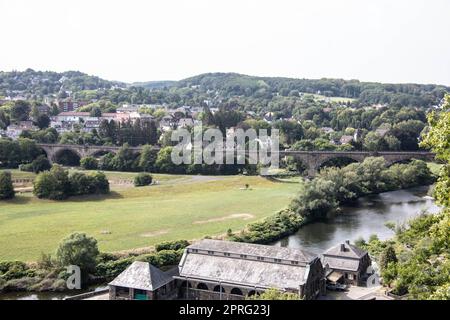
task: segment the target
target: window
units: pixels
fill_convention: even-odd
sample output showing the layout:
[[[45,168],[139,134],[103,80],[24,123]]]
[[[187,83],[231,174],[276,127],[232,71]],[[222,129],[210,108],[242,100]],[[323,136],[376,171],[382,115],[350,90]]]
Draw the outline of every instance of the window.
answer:
[[[291,261],[291,264],[296,265],[298,265],[298,261]]]
[[[225,253],[227,252],[223,253],[225,257],[226,256],[230,256],[230,253]]]
[[[349,280],[353,280],[354,278],[353,274],[348,274],[348,278]]]
[[[264,258],[262,257],[257,257],[257,260],[262,261],[264,261]]]
[[[214,255],[214,251],[208,251],[208,254],[213,255]]]
[[[281,263],[281,259],[274,259],[275,262],[280,263]]]
[[[247,257],[247,255],[241,254],[240,257],[246,259]]]

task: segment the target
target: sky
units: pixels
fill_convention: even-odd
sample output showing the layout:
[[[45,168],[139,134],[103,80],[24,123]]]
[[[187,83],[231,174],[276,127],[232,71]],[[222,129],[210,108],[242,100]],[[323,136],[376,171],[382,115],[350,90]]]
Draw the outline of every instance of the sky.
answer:
[[[281,76],[297,78],[333,78],[358,79],[363,81],[432,83],[450,85],[450,0],[272,0],[8,0],[0,0],[0,70],[4,71],[32,69],[57,71],[78,70],[107,79],[128,82],[158,80],[177,80],[207,72],[233,72],[261,76]]]

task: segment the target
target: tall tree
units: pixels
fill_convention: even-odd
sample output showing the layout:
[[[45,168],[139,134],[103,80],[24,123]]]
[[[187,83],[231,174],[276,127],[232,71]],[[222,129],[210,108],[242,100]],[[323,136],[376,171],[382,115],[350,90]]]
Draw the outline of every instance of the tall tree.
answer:
[[[420,146],[429,148],[436,153],[436,158],[445,162],[444,167],[441,169],[439,177],[435,187],[435,197],[438,203],[446,207],[450,207],[450,124],[450,95],[448,94],[445,98],[445,102],[440,112],[433,111],[428,117],[429,130],[424,136]]]
[[[17,100],[19,101],[15,101],[14,105],[11,108],[11,116],[12,120],[17,121],[23,121],[28,119],[30,111],[30,105],[28,102],[21,100]]]

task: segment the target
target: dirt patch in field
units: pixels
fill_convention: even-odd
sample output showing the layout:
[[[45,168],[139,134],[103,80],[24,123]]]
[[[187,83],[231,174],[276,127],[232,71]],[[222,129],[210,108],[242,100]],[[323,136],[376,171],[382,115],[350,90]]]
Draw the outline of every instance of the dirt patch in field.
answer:
[[[243,214],[233,214],[221,217],[209,219],[207,220],[202,220],[194,221],[193,224],[201,224],[217,222],[224,221],[224,220],[237,219],[248,220],[254,218],[254,215],[246,213],[241,213]]]
[[[140,235],[143,237],[153,237],[163,235],[168,233],[170,231],[168,230],[160,230],[156,231],[150,232],[142,234]]]

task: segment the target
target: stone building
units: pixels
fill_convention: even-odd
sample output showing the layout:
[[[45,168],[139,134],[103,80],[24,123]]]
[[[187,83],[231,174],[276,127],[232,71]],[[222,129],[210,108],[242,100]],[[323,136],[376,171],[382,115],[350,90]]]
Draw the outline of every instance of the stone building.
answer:
[[[301,250],[281,247],[205,239],[187,247],[179,265],[179,275],[174,276],[179,282],[179,299],[197,299],[204,300],[217,299],[227,300],[242,299],[246,296],[260,293],[270,288],[274,288],[286,292],[298,293],[301,298],[312,299],[325,292],[325,283],[324,272],[319,256]]]
[[[147,262],[141,262],[137,261],[132,264],[110,283],[109,284],[109,300],[162,300],[173,299],[177,294],[177,289],[176,282],[173,276],[178,272],[177,268],[164,272]]]
[[[343,243],[337,245],[329,249],[323,254],[322,263],[324,266],[327,280],[331,282],[337,282],[354,285],[360,285],[367,274],[367,269],[371,264],[371,260],[367,252],[353,245],[348,240]]]

